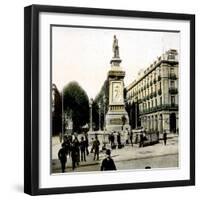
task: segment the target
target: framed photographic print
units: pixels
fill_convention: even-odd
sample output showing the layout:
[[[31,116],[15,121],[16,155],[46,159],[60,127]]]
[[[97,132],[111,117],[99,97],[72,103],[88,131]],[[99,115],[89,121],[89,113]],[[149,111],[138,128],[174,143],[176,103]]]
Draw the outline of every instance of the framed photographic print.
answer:
[[[34,5],[25,8],[24,34],[25,74],[24,155],[24,192],[33,195],[84,192],[133,189],[195,185],[195,16],[190,14],[182,14],[89,8]]]

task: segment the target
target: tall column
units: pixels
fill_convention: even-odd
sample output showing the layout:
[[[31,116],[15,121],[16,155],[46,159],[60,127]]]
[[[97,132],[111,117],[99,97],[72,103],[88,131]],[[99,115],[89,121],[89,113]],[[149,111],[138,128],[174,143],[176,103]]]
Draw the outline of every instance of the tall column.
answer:
[[[161,65],[161,82],[162,98],[163,104],[169,104],[169,85],[168,74],[169,68],[168,64],[164,63],[162,64]]]
[[[141,117],[141,126],[144,127],[144,117]]]
[[[93,131],[92,122],[92,109],[93,99],[91,98],[89,103],[90,113],[90,131],[92,132]]]
[[[148,119],[149,117],[149,131],[151,131],[151,123],[152,125],[151,121],[151,117],[149,115]]]
[[[100,101],[98,105],[99,107],[99,131],[101,131],[101,105]]]
[[[150,131],[151,125],[150,116],[148,116],[148,131]]]
[[[154,130],[157,131],[158,131],[158,120],[157,115],[155,115],[154,124]]]
[[[144,123],[143,128],[146,129],[147,129],[147,121],[146,123],[147,120],[145,115],[144,118]]]
[[[104,94],[103,98],[104,110],[104,120],[103,129],[105,133],[106,123],[106,98]]]
[[[138,119],[137,121],[137,114],[138,116],[137,112],[137,108],[138,104],[136,103],[135,103],[135,128],[137,128],[137,123]]]
[[[156,130],[154,128],[154,116],[152,116],[152,131]]]
[[[159,120],[158,118],[159,122],[159,133],[163,133],[163,117],[161,113],[159,116]]]
[[[176,113],[176,132],[178,135],[179,131],[179,115],[177,111]]]
[[[167,131],[168,134],[170,131],[170,124],[169,113],[163,113],[163,130]]]

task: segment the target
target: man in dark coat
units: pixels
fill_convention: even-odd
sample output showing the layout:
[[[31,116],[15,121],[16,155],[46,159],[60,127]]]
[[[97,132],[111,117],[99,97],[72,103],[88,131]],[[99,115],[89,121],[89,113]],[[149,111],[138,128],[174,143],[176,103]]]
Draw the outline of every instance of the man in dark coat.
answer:
[[[78,138],[79,137],[75,137],[74,141],[73,141],[75,146],[76,156],[76,163],[78,167],[80,160],[80,144]]]
[[[70,142],[68,138],[65,138],[63,144],[63,145],[65,149],[66,155],[70,155]]]
[[[84,137],[81,137],[80,147],[81,155],[81,161],[86,161],[86,140],[85,142]]]
[[[71,152],[72,166],[72,170],[75,170],[77,161],[77,152],[76,147],[74,142],[72,142],[71,145]]]
[[[62,148],[60,149],[58,153],[58,157],[60,161],[62,170],[62,173],[66,172],[65,171],[65,166],[67,161],[67,157],[66,153],[65,146],[66,145],[62,144]]]
[[[129,144],[130,134],[128,129],[127,127],[125,131],[126,139],[126,144]]]
[[[111,142],[111,132],[108,136],[109,145]]]
[[[133,132],[131,130],[130,135],[130,141],[133,148]]]
[[[166,145],[167,141],[167,135],[166,131],[164,131],[163,136],[164,145]]]
[[[99,159],[99,149],[100,143],[97,136],[95,136],[95,139],[93,143],[94,155],[94,159],[93,160],[97,159],[96,158],[96,156],[98,161]]]
[[[115,144],[115,137],[113,131],[110,136],[111,145],[111,149]]]
[[[87,155],[89,155],[89,149],[88,151],[89,144],[88,135],[86,131],[85,133],[85,137],[86,151]]]
[[[144,136],[142,131],[141,130],[140,136],[139,147],[143,147],[144,143]]]
[[[121,144],[121,136],[120,132],[118,132],[117,137],[118,148]]]
[[[107,149],[106,152],[106,156],[107,156],[102,162],[101,167],[101,171],[114,170],[116,170],[116,167],[114,162],[112,158],[111,157],[111,153],[110,149]]]

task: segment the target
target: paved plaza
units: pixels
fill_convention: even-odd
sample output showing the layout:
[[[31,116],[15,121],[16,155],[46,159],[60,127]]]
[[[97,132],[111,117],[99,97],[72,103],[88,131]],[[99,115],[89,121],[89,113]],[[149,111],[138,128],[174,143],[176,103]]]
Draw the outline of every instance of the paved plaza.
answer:
[[[121,149],[114,149],[111,154],[114,161],[118,170],[124,169],[143,169],[147,166],[150,166],[152,168],[159,168],[178,167],[178,135],[170,135],[166,146],[164,145],[162,140],[157,144],[140,148],[139,148],[138,144],[133,144],[133,146],[130,144]],[[78,172],[91,171],[99,171],[102,161],[105,157],[105,152],[101,150],[99,157],[99,161],[93,160],[94,153],[90,153],[86,158],[87,162],[80,162],[79,166],[74,170]],[[59,141],[59,137],[53,137],[52,142],[53,147],[52,152],[52,173],[57,173],[61,172],[61,166],[57,156],[57,152],[58,152],[61,145]],[[72,172],[72,165],[71,158],[67,157],[66,172]],[[110,148],[110,144],[106,144],[106,148]],[[91,147],[90,145],[89,151]]]

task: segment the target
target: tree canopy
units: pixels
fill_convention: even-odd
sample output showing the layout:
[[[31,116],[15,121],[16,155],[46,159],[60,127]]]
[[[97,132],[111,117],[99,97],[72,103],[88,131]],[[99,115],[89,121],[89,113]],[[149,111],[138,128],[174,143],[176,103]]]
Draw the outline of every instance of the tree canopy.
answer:
[[[78,132],[80,131],[82,126],[89,122],[89,100],[87,95],[83,88],[76,82],[75,81],[68,83],[63,89],[63,108],[65,112],[71,112],[72,114],[73,127],[73,131]]]

